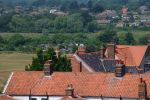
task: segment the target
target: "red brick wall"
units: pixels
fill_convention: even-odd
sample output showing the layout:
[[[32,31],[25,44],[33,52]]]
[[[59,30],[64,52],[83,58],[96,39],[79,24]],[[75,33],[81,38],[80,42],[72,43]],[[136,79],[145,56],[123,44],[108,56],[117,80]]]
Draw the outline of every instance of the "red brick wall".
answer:
[[[88,71],[82,64],[82,62],[80,65],[80,62],[76,60],[76,58],[72,56],[70,59],[71,60],[72,72],[88,72]],[[80,66],[81,64],[81,68]]]

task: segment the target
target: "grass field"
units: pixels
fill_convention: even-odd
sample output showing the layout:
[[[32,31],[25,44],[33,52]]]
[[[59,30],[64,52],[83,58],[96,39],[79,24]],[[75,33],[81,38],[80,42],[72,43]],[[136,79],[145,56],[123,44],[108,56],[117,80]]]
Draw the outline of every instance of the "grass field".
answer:
[[[2,92],[4,86],[11,72],[14,71],[20,70],[24,70],[25,65],[31,64],[32,58],[34,55],[35,54],[27,54],[23,53],[9,52],[10,53],[6,52],[8,53],[4,52],[0,52],[0,92]]]

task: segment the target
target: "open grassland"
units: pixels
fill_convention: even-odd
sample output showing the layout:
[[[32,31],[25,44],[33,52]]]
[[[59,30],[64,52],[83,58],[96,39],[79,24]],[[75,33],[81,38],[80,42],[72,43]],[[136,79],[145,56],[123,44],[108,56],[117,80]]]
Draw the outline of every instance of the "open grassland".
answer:
[[[25,66],[26,65],[31,64],[32,58],[34,55],[35,54],[27,54],[23,53],[9,52],[10,53],[6,52],[0,52],[0,92],[2,92],[4,86],[9,76],[12,71],[24,70]]]

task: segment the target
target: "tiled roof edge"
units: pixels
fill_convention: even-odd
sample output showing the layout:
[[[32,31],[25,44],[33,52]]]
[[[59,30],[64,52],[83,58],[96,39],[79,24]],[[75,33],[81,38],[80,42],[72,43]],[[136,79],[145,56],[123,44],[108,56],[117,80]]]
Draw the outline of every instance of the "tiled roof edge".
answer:
[[[11,79],[13,75],[13,72],[12,72],[8,79],[6,84],[4,88],[2,93],[4,94],[8,86]]]

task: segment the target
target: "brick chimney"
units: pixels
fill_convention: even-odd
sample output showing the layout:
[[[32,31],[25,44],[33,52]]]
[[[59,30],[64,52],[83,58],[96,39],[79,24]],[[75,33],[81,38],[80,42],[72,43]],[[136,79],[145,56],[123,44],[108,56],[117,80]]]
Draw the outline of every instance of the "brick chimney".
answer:
[[[104,49],[102,45],[100,48],[100,56],[103,60],[104,56]]]
[[[111,44],[107,44],[107,57],[110,59],[115,59],[115,44],[113,43]]]
[[[147,96],[146,84],[144,80],[141,78],[140,77],[140,82],[138,86],[138,92],[139,100],[146,100]]]
[[[77,53],[80,54],[84,54],[86,52],[86,48],[83,44],[79,44],[81,45],[78,47]]]
[[[120,76],[120,78],[124,76],[125,74],[125,65],[120,61],[119,60],[115,67],[115,76],[119,78]]]
[[[52,62],[52,60],[47,60],[44,65],[44,72],[45,76],[47,76],[52,75],[53,71]]]
[[[82,72],[82,62],[80,62],[72,55],[73,56],[69,56],[68,59],[70,59],[71,62],[72,72]]]
[[[68,96],[74,97],[74,89],[72,84],[70,84],[70,86],[69,84],[65,90],[66,94],[66,96]]]

